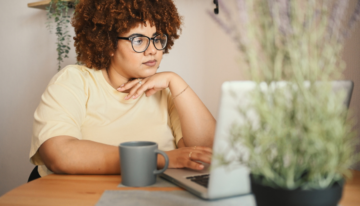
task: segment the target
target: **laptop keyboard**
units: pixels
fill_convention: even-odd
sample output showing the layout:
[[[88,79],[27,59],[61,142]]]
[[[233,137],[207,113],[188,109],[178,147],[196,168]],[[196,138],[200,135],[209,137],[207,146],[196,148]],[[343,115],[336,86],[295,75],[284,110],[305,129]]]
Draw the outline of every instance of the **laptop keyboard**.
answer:
[[[206,189],[208,186],[209,178],[209,174],[204,175],[192,176],[186,177],[186,179],[190,179],[192,181],[205,187]]]

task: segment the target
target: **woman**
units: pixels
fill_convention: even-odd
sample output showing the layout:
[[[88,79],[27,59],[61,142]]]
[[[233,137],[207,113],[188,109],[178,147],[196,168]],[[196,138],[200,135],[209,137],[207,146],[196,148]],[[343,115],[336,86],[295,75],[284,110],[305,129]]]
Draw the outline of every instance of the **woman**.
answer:
[[[120,166],[118,146],[121,142],[145,140],[157,142],[160,150],[165,150],[169,158],[169,168],[187,168],[202,170],[204,166],[196,161],[210,163],[215,125],[215,120],[202,102],[182,78],[173,72],[156,73],[164,53],[168,52],[178,37],[181,22],[175,6],[171,0],[107,0],[101,1],[87,0],[81,2],[76,9],[72,24],[75,28],[76,37],[74,37],[78,60],[85,66],[72,65],[65,68],[53,77],[46,90],[36,111],[30,156],[31,162],[39,166],[38,170],[41,177],[52,173],[79,174],[120,174]],[[164,167],[164,158],[158,155],[158,168]]]

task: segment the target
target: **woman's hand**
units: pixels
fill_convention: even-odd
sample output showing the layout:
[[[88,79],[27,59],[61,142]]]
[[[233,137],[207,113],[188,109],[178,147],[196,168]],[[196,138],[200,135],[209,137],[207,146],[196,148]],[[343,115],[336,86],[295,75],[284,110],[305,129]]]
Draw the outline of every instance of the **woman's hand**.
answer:
[[[157,73],[153,75],[143,79],[136,79],[128,82],[124,84],[117,89],[120,93],[124,91],[129,90],[129,94],[125,97],[125,99],[129,99],[131,98],[135,99],[145,93],[147,97],[152,95],[159,91],[169,87],[170,82],[175,75],[171,72],[160,72],[162,73]]]
[[[199,161],[210,164],[211,162],[212,153],[212,149],[208,147],[194,146],[196,147],[184,147],[166,152],[169,158],[169,164],[168,168],[188,168],[196,170],[201,170],[205,167],[203,164],[196,162]],[[158,155],[158,168],[162,168],[165,164],[165,159],[160,155]]]

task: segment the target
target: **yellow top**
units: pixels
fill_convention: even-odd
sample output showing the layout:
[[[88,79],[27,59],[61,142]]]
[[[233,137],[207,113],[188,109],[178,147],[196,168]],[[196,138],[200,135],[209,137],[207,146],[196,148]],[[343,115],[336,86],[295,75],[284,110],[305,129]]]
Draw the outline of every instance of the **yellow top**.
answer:
[[[171,94],[169,89],[162,90],[149,97],[144,94],[136,99],[124,100],[126,93],[119,92],[108,84],[100,70],[90,69],[84,66],[75,65],[71,65],[64,68],[53,77],[42,96],[40,103],[35,112],[33,130],[30,153],[30,161],[34,164],[39,166],[39,172],[40,176],[44,176],[53,173],[47,169],[39,155],[38,150],[42,143],[52,137],[65,135],[74,137],[81,140],[89,140],[110,145],[118,146],[120,143],[128,141],[150,141],[157,142],[160,150],[166,151],[175,149],[177,143],[182,137],[180,122],[179,117],[172,100]]]

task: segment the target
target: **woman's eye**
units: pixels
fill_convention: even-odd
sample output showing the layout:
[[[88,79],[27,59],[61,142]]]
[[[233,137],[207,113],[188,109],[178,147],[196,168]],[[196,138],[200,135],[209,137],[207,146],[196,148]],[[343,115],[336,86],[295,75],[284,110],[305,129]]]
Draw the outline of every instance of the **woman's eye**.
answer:
[[[133,44],[137,45],[141,45],[143,42],[142,38],[134,38],[133,40]]]

